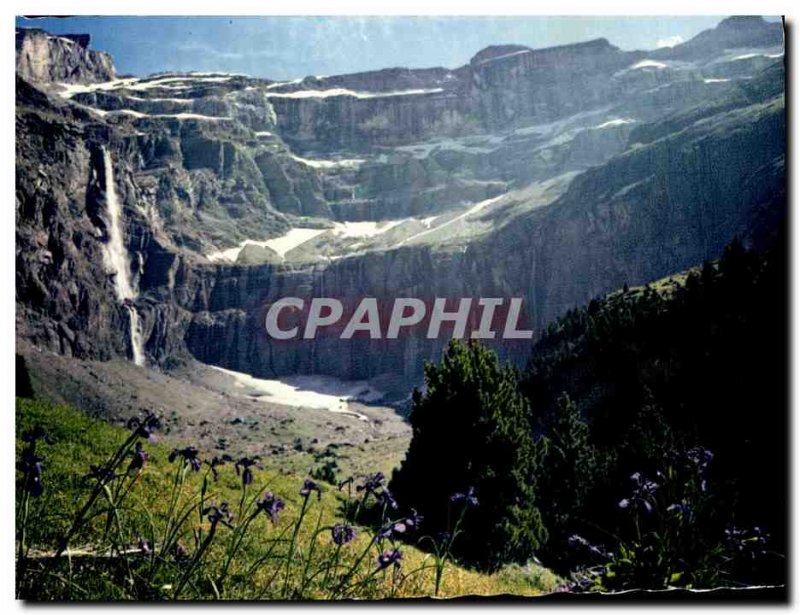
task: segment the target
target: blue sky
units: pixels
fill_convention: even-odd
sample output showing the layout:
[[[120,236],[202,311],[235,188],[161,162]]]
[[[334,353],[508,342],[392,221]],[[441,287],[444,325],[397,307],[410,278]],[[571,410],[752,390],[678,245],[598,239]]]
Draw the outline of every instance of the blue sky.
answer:
[[[119,73],[142,75],[161,71],[180,70],[237,72],[276,79],[287,79],[313,75],[330,75],[397,66],[416,67],[442,66],[452,68],[465,64],[477,51],[491,44],[512,43],[543,47],[603,37],[623,49],[651,49],[670,41],[687,40],[702,30],[715,26],[722,18],[717,16],[645,17],[355,17],[135,17],[111,16],[107,17],[73,17],[62,19],[15,19],[18,26],[39,27],[54,33],[88,33],[92,35],[92,47],[112,53]]]

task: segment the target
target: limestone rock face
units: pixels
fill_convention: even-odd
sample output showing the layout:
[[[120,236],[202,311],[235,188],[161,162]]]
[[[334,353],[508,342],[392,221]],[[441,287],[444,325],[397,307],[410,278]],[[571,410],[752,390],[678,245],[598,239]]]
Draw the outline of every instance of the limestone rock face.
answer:
[[[85,34],[71,34],[55,36],[39,29],[17,28],[16,33],[16,70],[19,75],[32,82],[50,82],[91,83],[114,79],[116,75],[110,54],[89,49],[90,37]]]
[[[114,277],[102,261],[110,225],[104,152],[111,156],[136,309],[148,362],[166,369],[190,355],[204,362],[262,377],[318,373],[349,379],[396,378],[400,389],[420,381],[424,361],[438,358],[448,339],[426,340],[423,329],[395,340],[339,339],[337,334],[280,342],[268,338],[263,321],[270,304],[283,297],[337,297],[350,304],[371,296],[388,305],[397,297],[523,297],[525,325],[539,331],[562,312],[621,286],[642,284],[717,257],[734,236],[755,247],[773,242],[785,221],[785,128],[783,42],[781,25],[748,18],[728,20],[678,47],[651,51],[623,51],[604,39],[540,50],[511,44],[483,49],[461,68],[396,69],[279,83],[237,75],[176,73],[117,79],[108,55],[87,50],[88,40],[24,30],[17,38],[16,189],[17,336],[38,347],[69,356],[94,359],[131,356],[128,308],[114,298]],[[524,365],[531,344],[495,341],[501,355]]]

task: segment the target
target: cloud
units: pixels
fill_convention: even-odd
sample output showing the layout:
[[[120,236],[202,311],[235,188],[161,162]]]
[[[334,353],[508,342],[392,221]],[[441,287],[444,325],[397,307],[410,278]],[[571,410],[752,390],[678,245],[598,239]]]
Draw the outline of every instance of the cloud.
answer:
[[[657,48],[673,47],[680,44],[684,42],[684,38],[680,35],[676,35],[663,38],[658,40],[656,44]]]

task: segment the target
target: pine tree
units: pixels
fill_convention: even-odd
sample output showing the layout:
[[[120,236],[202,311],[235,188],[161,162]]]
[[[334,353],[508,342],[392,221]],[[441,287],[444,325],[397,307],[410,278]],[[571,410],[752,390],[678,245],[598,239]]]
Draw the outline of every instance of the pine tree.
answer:
[[[584,529],[579,519],[584,511],[588,497],[596,479],[605,469],[602,457],[589,442],[590,433],[587,424],[582,419],[578,407],[565,392],[557,399],[557,407],[542,439],[546,450],[540,465],[536,483],[542,515],[549,534],[546,550],[548,561],[552,564],[566,561],[570,551],[567,544],[569,535]]]
[[[525,562],[547,536],[534,497],[534,475],[543,450],[532,438],[527,402],[518,389],[518,373],[510,366],[501,366],[495,353],[476,343],[454,341],[449,345],[441,365],[429,364],[425,367],[426,393],[415,392],[411,423],[413,430],[412,441],[404,463],[395,473],[390,486],[402,506],[416,509],[425,516],[424,534],[432,535],[452,529],[453,517],[458,512],[449,500],[451,495],[475,487],[479,505],[467,511],[453,550],[457,556],[481,569],[492,570],[507,562]]]

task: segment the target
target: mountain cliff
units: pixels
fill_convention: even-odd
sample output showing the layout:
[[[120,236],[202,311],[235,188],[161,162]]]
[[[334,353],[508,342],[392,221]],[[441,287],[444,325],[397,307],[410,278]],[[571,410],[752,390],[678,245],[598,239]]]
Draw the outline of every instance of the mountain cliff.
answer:
[[[90,36],[85,34],[69,34],[54,36],[40,29],[21,28],[16,30],[16,71],[22,77],[33,82],[57,82],[80,83],[102,82],[114,79],[116,75],[111,56],[107,53],[89,50]]]
[[[624,284],[642,284],[716,256],[737,235],[750,245],[768,243],[785,216],[785,119],[782,27],[756,18],[735,18],[673,49],[624,52],[604,39],[546,49],[510,45],[486,48],[460,68],[400,69],[282,82],[216,73],[175,73],[117,79],[109,55],[89,49],[86,37],[54,37],[36,29],[17,33],[17,336],[40,348],[84,359],[132,358],[138,338],[150,366],[168,368],[190,358],[267,378],[296,374],[323,374],[346,378],[419,382],[423,361],[438,358],[445,341],[407,336],[393,342],[342,341],[332,336],[281,344],[269,341],[262,325],[267,304],[283,296],[355,298],[524,296],[527,321],[538,329],[567,309]],[[111,238],[110,197],[121,204],[119,223],[127,253],[121,269],[110,269],[103,253]],[[526,344],[503,345],[505,355],[522,362],[529,350]],[[121,274],[130,279],[131,296],[121,299],[114,286]]]

